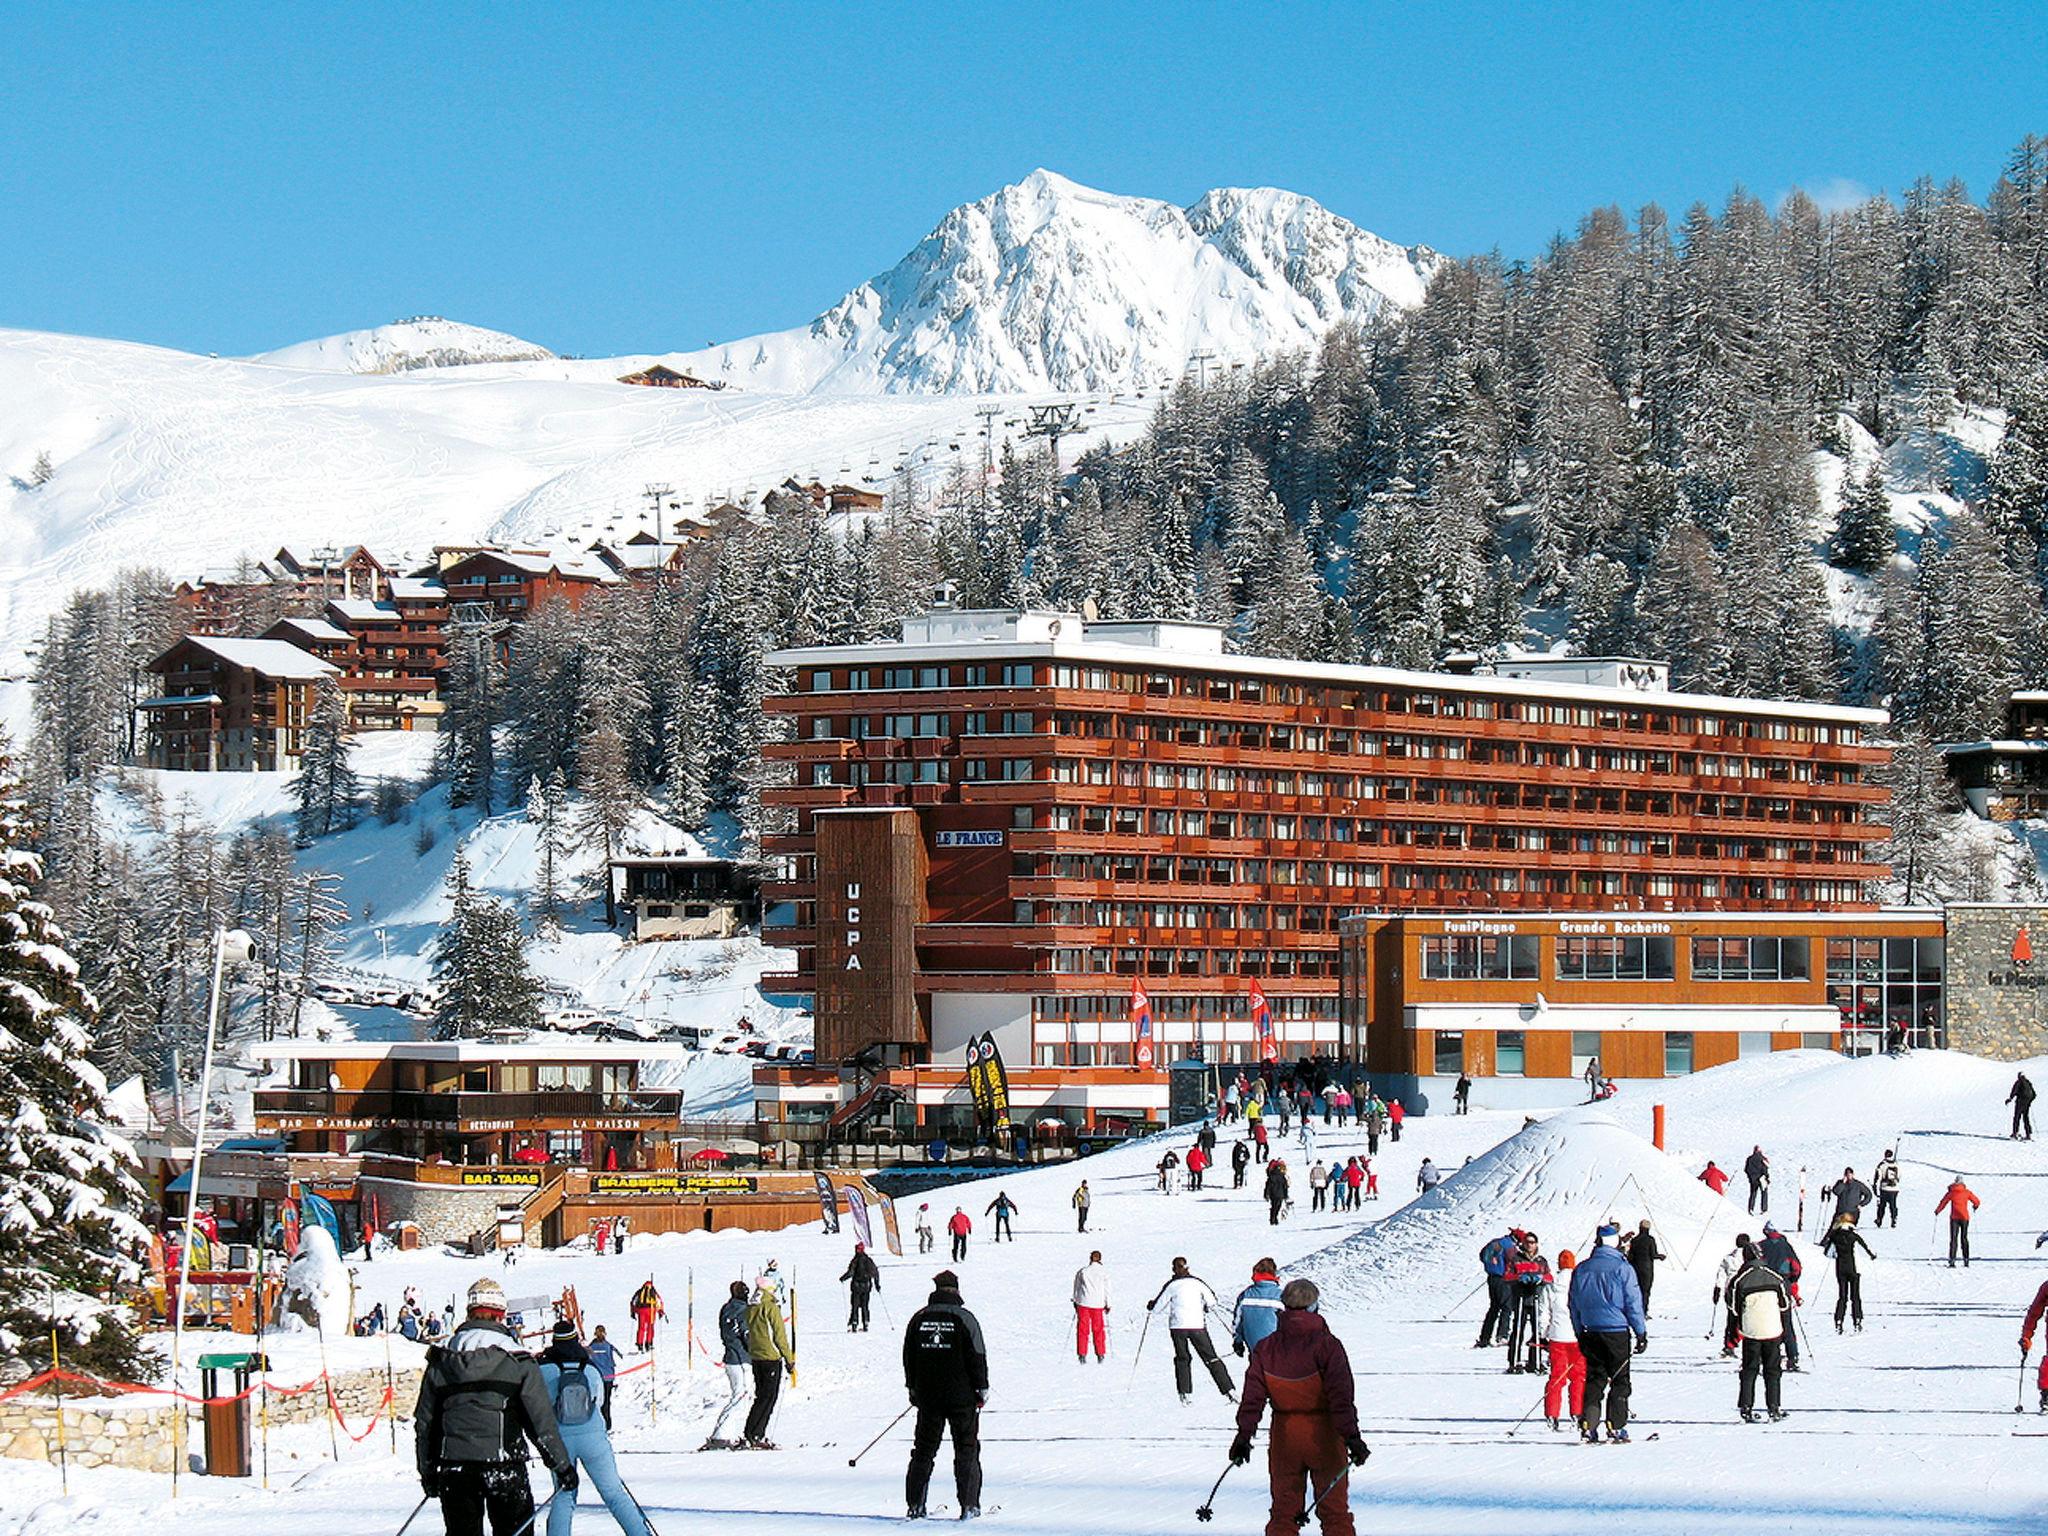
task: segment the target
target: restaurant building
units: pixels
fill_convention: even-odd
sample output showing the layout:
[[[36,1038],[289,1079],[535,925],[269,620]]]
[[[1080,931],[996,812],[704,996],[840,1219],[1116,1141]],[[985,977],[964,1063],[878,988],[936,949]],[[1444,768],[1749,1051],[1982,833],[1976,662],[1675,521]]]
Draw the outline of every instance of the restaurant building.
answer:
[[[1339,1053],[1340,919],[1358,910],[1867,912],[1866,882],[1882,875],[1879,711],[1672,693],[1662,664],[1631,659],[1525,659],[1465,673],[1422,673],[1229,654],[1219,628],[1183,622],[1091,621],[1066,613],[937,611],[905,621],[900,640],[775,652],[791,688],[766,706],[790,722],[792,738],[767,747],[794,781],[765,793],[793,822],[763,845],[785,868],[763,887],[767,942],[794,950],[796,966],[764,985],[813,998],[819,1065],[863,1059],[880,1073],[963,1061],[968,1042],[989,1034],[1011,1068],[1013,1098],[1026,1109],[1063,1087],[1065,1116],[1164,1101],[1163,1066],[1182,1057],[1238,1062]]]

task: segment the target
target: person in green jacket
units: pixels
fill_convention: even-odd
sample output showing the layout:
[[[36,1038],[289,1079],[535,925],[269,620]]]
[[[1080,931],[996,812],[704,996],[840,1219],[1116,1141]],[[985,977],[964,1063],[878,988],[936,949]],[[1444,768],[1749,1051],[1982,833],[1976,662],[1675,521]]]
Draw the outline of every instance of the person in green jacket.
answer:
[[[776,1449],[765,1435],[779,1396],[784,1367],[793,1369],[795,1362],[782,1307],[780,1276],[773,1260],[758,1280],[746,1314],[746,1341],[755,1384],[755,1398],[744,1427],[745,1444],[752,1449]]]

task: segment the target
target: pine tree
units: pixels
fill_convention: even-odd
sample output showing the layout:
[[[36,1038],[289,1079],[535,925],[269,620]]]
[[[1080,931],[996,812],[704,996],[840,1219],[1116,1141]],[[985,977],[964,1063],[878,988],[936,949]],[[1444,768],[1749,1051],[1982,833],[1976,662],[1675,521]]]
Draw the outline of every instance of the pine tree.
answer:
[[[434,977],[439,994],[435,1023],[436,1037],[445,1040],[480,1038],[488,1034],[531,1029],[540,1025],[541,986],[525,960],[525,942],[515,914],[503,903],[474,892],[467,857],[458,852],[450,873],[451,914],[436,944]]]
[[[0,1103],[7,1107],[0,1119],[0,1357],[6,1376],[44,1367],[52,1329],[72,1367],[126,1377],[147,1366],[110,1292],[136,1272],[127,1254],[149,1237],[132,1213],[142,1202],[132,1153],[103,1127],[105,1080],[90,1063],[94,1006],[79,984],[79,967],[49,909],[34,894],[43,869],[33,844],[25,790],[4,740],[0,742]]]
[[[1891,744],[1892,754],[1887,763],[1875,771],[1874,778],[1891,792],[1883,813],[1890,833],[1878,853],[1891,864],[1905,903],[1911,905],[1945,894],[1942,888],[1955,876],[1944,826],[1945,817],[1961,808],[1941,752],[1925,734],[1911,729],[1900,732]]]
[[[1837,562],[1847,569],[1868,574],[1882,569],[1897,553],[1897,539],[1888,498],[1885,491],[1881,464],[1874,462],[1865,473],[1846,482],[1833,547]]]
[[[495,731],[500,718],[499,669],[495,638],[488,625],[450,623],[447,633],[446,663],[440,680],[444,711],[436,746],[437,770],[450,786],[450,805],[474,805],[487,817],[495,809],[496,760]]]
[[[583,800],[578,820],[579,830],[591,843],[603,872],[607,925],[615,927],[617,916],[613,887],[607,862],[619,852],[623,838],[641,807],[642,797],[626,772],[623,742],[610,701],[596,698],[587,704],[586,729],[578,749],[579,777],[577,786]]]
[[[299,873],[295,907],[297,979],[296,998],[290,1021],[293,1037],[300,1034],[300,1010],[318,982],[332,969],[336,939],[349,921],[349,909],[340,896],[341,876],[324,870],[309,868]]]
[[[541,933],[559,931],[562,905],[562,861],[568,851],[567,790],[559,768],[544,785],[537,777],[530,782],[527,800],[527,818],[535,826],[536,852],[535,883],[530,906]]]
[[[334,673],[324,674],[316,685],[314,706],[305,731],[299,771],[292,786],[297,808],[298,837],[305,842],[354,825],[361,801],[361,784],[352,763],[352,746],[347,731],[347,704]]]

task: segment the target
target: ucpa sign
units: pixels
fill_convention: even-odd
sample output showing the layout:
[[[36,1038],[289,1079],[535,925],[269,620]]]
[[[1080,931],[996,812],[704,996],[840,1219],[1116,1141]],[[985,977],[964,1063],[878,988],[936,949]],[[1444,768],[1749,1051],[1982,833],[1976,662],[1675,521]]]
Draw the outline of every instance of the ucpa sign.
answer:
[[[861,935],[860,882],[848,882],[845,891],[847,905],[845,917],[846,927],[846,957],[844,969],[848,971],[859,971],[863,969],[860,950]]]

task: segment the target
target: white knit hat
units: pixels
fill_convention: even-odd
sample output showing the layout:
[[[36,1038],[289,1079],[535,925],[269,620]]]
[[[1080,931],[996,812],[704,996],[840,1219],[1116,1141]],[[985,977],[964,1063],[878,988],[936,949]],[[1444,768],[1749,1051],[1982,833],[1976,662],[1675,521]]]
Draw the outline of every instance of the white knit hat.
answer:
[[[487,1309],[505,1312],[507,1308],[507,1300],[504,1290],[497,1280],[485,1276],[471,1284],[467,1293],[467,1304],[470,1310]]]

